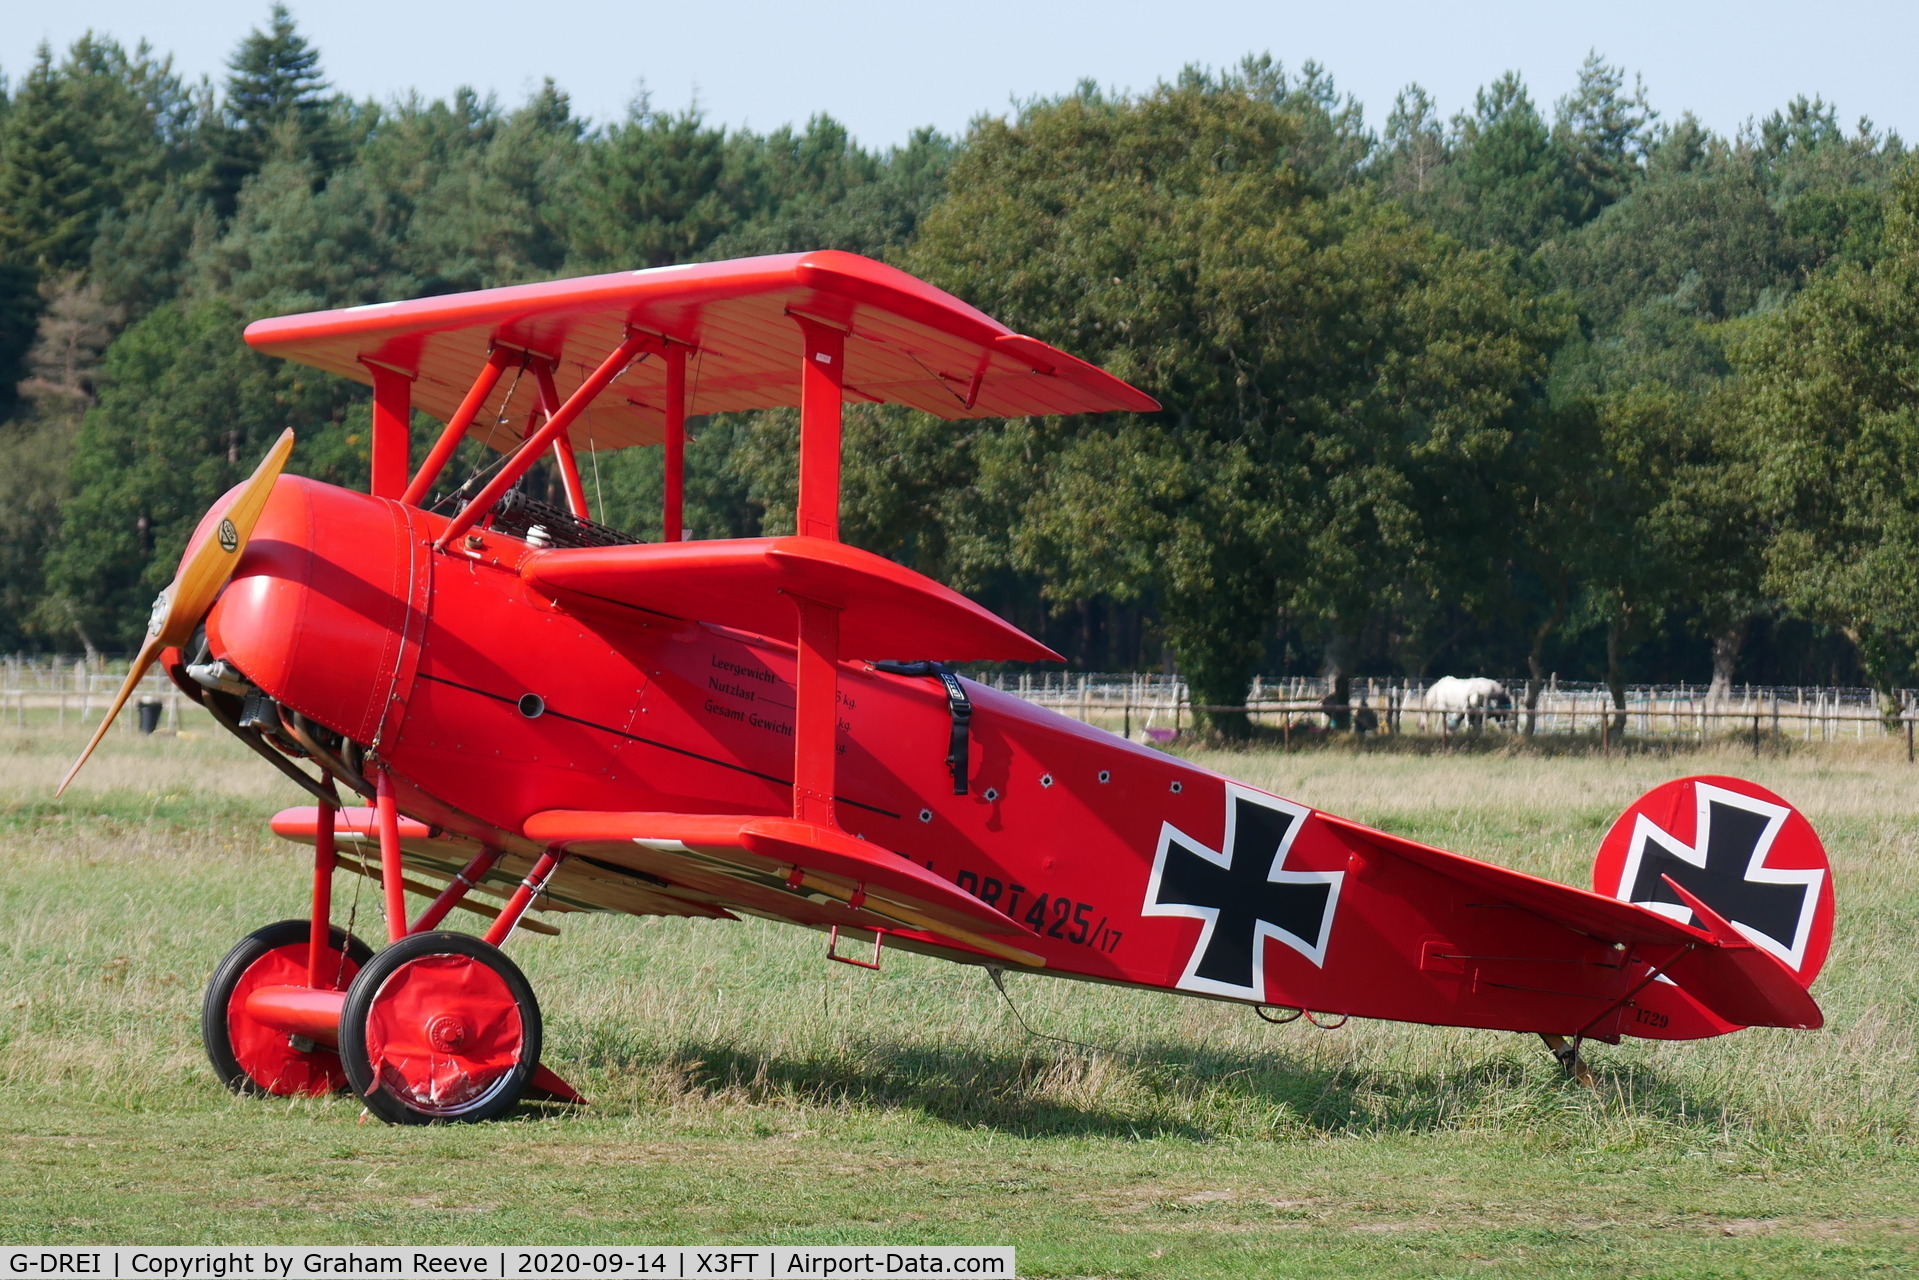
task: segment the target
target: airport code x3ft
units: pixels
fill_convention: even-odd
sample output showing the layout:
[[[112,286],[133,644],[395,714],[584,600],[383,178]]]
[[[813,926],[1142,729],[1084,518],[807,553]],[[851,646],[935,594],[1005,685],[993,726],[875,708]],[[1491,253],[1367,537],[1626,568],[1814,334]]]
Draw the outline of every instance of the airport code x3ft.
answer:
[[[304,1280],[323,1277],[378,1277],[407,1280],[483,1277],[487,1280],[548,1280],[559,1276],[614,1280],[624,1277],[729,1280],[886,1276],[964,1276],[1009,1278],[1015,1275],[1015,1249],[1010,1246],[831,1246],[778,1247],[602,1246],[560,1248],[436,1247],[179,1247],[0,1248],[0,1275],[45,1280],[61,1277],[106,1280]]]

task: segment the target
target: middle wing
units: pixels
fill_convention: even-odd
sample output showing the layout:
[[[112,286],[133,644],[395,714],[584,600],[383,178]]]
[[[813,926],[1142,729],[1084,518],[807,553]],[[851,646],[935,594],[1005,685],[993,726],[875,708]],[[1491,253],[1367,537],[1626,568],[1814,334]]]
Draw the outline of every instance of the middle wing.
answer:
[[[792,536],[544,550],[526,557],[519,572],[532,587],[576,605],[609,602],[745,630],[790,642],[797,638],[797,619],[790,597],[798,596],[839,610],[840,651],[848,657],[957,660],[1063,661],[1056,653],[974,602],[923,575],[867,551],[818,537]]]

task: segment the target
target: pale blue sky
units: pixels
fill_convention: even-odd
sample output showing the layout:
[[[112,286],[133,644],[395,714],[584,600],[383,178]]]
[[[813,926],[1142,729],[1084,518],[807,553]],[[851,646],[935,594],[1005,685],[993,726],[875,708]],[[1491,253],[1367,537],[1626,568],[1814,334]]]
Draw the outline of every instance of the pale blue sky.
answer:
[[[1669,119],[1689,108],[1722,133],[1778,107],[1796,93],[1825,95],[1849,127],[1861,114],[1919,141],[1919,3],[1588,3],[1314,3],[1196,0],[944,5],[827,0],[801,5],[749,0],[686,0],[674,5],[608,0],[424,3],[408,0],[296,0],[290,6],[336,86],[358,97],[389,98],[411,87],[436,97],[467,83],[516,103],[545,75],[557,79],[582,113],[601,120],[618,115],[643,81],[657,106],[677,108],[696,98],[714,121],[765,129],[826,110],[868,144],[896,143],[921,123],[958,133],[975,114],[1004,112],[1014,99],[1064,92],[1084,77],[1115,88],[1144,89],[1190,62],[1229,65],[1248,52],[1269,51],[1291,68],[1315,58],[1365,104],[1368,122],[1378,128],[1397,90],[1412,79],[1426,85],[1447,116],[1470,103],[1474,89],[1510,67],[1521,71],[1544,109],[1568,89],[1588,48],[1644,76],[1653,103]],[[88,28],[171,51],[185,74],[223,76],[225,60],[249,28],[264,23],[270,0],[48,0],[32,5],[13,0],[0,24],[0,67],[15,83],[42,38],[62,47]]]

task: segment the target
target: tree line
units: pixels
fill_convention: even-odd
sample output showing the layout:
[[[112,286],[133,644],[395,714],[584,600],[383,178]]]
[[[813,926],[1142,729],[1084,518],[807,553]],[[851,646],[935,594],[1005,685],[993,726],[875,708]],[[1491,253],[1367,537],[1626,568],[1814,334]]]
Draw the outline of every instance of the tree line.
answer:
[[[1897,135],[1802,97],[1729,137],[1654,110],[1641,86],[1595,54],[1548,111],[1509,73],[1448,119],[1417,84],[1400,93],[1377,131],[1321,68],[1252,57],[1228,71],[1192,68],[1144,93],[1078,89],[978,120],[958,139],[923,130],[884,150],[860,146],[830,117],[758,134],[637,100],[621,120],[592,124],[551,80],[512,108],[464,89],[447,100],[354,101],[329,89],[318,54],[280,7],[236,48],[223,84],[187,83],[161,54],[92,34],[0,85],[0,649],[130,649],[198,517],[287,424],[301,432],[294,470],[363,486],[371,431],[366,389],[248,351],[239,331],[260,316],[665,263],[834,247],[888,260],[1152,392],[1166,408],[1152,415],[944,423],[891,406],[848,406],[844,535],[973,594],[1088,668],[1179,667],[1200,703],[1238,703],[1254,672],[1428,676],[1477,669],[1566,678],[1870,683],[1892,707],[1919,657],[1919,167]],[[772,412],[699,418],[688,451],[687,521],[693,536],[747,536],[792,528],[796,416]],[[592,455],[587,479],[600,518],[643,534],[657,525],[661,482],[657,449]]]

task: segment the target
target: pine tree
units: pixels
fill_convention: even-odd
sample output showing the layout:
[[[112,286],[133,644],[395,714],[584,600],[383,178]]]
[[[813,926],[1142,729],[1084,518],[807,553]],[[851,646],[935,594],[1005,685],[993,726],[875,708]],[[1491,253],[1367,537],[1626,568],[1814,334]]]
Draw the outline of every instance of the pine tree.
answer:
[[[214,200],[222,215],[231,215],[241,184],[273,159],[311,160],[322,178],[347,157],[339,116],[340,101],[329,93],[317,52],[298,31],[285,5],[275,4],[267,31],[253,30],[231,58],[212,178]]]
[[[1422,86],[1412,82],[1396,96],[1393,108],[1387,117],[1379,166],[1383,190],[1417,209],[1435,189],[1448,156],[1446,140],[1434,101]]]
[[[0,135],[0,259],[55,271],[84,263],[91,235],[96,202],[93,171],[82,149],[87,134],[65,110],[49,46],[41,44],[34,65],[8,113],[4,133]]]
[[[1641,174],[1641,167],[1652,140],[1647,128],[1657,115],[1646,102],[1643,86],[1636,79],[1630,96],[1624,92],[1624,71],[1608,64],[1593,51],[1582,65],[1576,90],[1557,103],[1554,141],[1566,154],[1570,167],[1570,182],[1579,206],[1571,215],[1575,225],[1582,224],[1628,192]]]
[[[1457,216],[1438,217],[1443,228],[1478,246],[1509,245],[1527,253],[1565,230],[1578,217],[1580,203],[1569,180],[1569,167],[1516,72],[1508,72],[1477,93],[1473,112],[1455,117],[1454,162],[1447,167]]]

